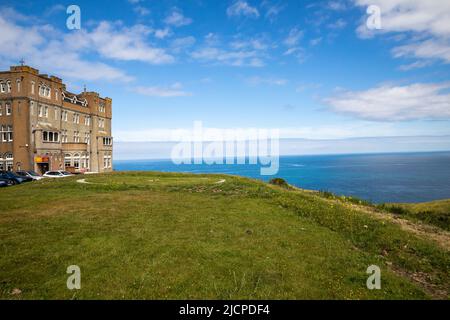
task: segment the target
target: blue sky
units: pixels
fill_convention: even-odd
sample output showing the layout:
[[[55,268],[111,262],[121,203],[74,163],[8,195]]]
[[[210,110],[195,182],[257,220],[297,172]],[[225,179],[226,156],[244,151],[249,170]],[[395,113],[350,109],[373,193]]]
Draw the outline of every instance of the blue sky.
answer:
[[[193,121],[200,120],[206,128],[280,128],[282,138],[321,139],[340,139],[360,137],[414,136],[450,136],[450,5],[444,1],[389,0],[309,1],[249,1],[239,0],[209,1],[203,0],[183,1],[127,0],[103,1],[3,1],[0,11],[0,59],[0,67],[4,69],[24,58],[26,62],[42,72],[62,76],[71,91],[82,91],[83,85],[113,99],[113,133],[116,141],[151,141],[168,140],[172,129],[193,127]],[[68,30],[66,26],[66,9],[72,3],[81,8],[81,30]],[[371,30],[366,27],[368,5],[376,5],[380,8],[381,30]],[[417,138],[417,145],[409,144],[412,151],[424,142]],[[441,148],[446,148],[449,138],[445,137]]]

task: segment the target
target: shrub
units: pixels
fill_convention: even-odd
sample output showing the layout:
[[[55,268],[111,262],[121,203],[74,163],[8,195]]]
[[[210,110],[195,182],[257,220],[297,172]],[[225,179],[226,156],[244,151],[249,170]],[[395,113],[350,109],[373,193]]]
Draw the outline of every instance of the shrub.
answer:
[[[391,213],[401,215],[406,215],[410,213],[410,211],[400,206],[396,205],[381,205],[381,208]]]
[[[289,184],[283,179],[281,178],[274,178],[269,181],[269,184],[276,185],[282,187],[289,188]]]

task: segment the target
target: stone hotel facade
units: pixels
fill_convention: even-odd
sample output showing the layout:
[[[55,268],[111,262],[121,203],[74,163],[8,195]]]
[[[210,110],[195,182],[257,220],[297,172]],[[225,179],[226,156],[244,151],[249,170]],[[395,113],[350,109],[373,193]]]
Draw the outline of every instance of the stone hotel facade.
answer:
[[[10,67],[9,71],[0,71],[0,171],[7,170],[33,170],[41,174],[51,170],[66,170],[74,172],[105,172],[112,171],[112,162],[113,140],[111,134],[112,102],[111,98],[101,98],[97,92],[83,92],[79,94],[70,93],[60,78],[39,73],[37,69],[24,65]]]

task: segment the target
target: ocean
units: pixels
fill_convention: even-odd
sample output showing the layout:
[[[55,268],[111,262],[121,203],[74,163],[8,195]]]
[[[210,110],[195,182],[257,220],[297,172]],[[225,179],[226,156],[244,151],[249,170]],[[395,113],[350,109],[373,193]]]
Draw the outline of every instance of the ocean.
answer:
[[[298,187],[306,189],[330,191],[336,194],[357,197],[377,203],[392,202],[422,202],[450,198],[450,152],[429,152],[423,153],[356,154],[338,155],[296,156],[280,156],[279,172],[273,176],[260,176],[260,165],[209,165],[205,164],[197,165],[176,165],[170,160],[120,160],[114,161],[114,169],[120,171],[148,171],[203,173],[220,173],[237,175],[259,179],[267,181],[275,177],[283,178],[289,183]]]

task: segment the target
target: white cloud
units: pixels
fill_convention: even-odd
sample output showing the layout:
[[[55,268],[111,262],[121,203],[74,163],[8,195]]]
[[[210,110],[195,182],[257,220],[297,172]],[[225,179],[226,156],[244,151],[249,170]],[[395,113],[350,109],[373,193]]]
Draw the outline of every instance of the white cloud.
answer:
[[[204,38],[205,44],[208,46],[214,46],[219,44],[219,36],[217,34],[209,32]]]
[[[103,63],[84,60],[76,50],[67,50],[63,37],[55,30],[50,26],[46,25],[40,26],[24,27],[12,22],[8,22],[3,16],[3,12],[0,12],[0,30],[2,30],[0,37],[0,59],[9,64],[18,62],[11,59],[17,58],[17,52],[26,59],[26,63],[31,65],[38,66],[43,70],[65,77],[88,80],[113,80],[120,79],[124,81],[130,81],[132,78],[119,70]],[[52,38],[43,37],[44,34],[59,37],[54,39]]]
[[[365,10],[369,5],[376,5],[380,7],[381,11],[381,30],[369,30],[366,26],[366,22],[364,19],[357,30],[358,34],[363,38],[373,37],[375,35],[389,33],[411,33],[412,36],[408,38],[409,44],[394,49],[394,55],[397,57],[412,57],[426,59],[437,59],[450,64],[450,2],[437,0],[432,1],[412,0],[354,0],[355,4],[361,7]]]
[[[310,41],[310,45],[313,46],[319,45],[322,41],[323,38],[321,37],[317,37],[319,38],[315,38],[311,40]]]
[[[246,78],[246,82],[253,86],[261,85],[262,84],[276,86],[282,86],[287,84],[288,80],[281,78],[270,78],[272,77],[267,78],[267,77],[254,76],[247,79]]]
[[[165,28],[163,29],[158,29],[154,30],[154,34],[156,38],[161,39],[163,39],[171,35],[172,33],[170,29],[169,28]]]
[[[56,4],[50,7],[51,8],[46,9],[45,16],[50,16],[54,14],[56,14],[60,12],[65,12],[67,8],[68,7],[61,5],[63,4]]]
[[[166,87],[156,86],[139,86],[134,89],[134,91],[140,94],[148,96],[157,97],[178,97],[189,96],[193,95],[189,92],[184,91],[181,84],[179,83],[175,83],[170,86]]]
[[[264,50],[268,49],[269,45],[262,39],[240,39],[234,41],[230,43],[230,46],[234,49],[240,50],[241,49],[250,49],[248,48],[255,50]]]
[[[435,36],[450,36],[450,1],[432,0],[425,1],[419,0],[355,0],[356,5],[366,8],[371,5],[376,5],[380,7],[381,11],[382,30],[385,32],[406,32],[410,31],[419,32],[425,32]]]
[[[353,138],[370,137],[376,137],[377,140],[383,137],[392,137],[426,135],[440,135],[449,134],[449,130],[431,129],[413,130],[409,128],[402,128],[392,123],[376,123],[368,121],[353,121],[350,123],[342,123],[338,125],[314,125],[309,126],[301,125],[294,127],[289,127],[273,128],[279,129],[280,139],[304,139],[321,140],[328,139],[332,140]],[[174,137],[179,136],[189,136],[192,132],[192,128],[186,127],[180,128],[147,128],[117,131],[114,132],[115,140],[131,142],[156,141],[163,142],[174,141]],[[204,141],[220,141],[226,138],[216,134],[222,130],[227,129],[246,132],[249,128],[240,128],[231,126],[227,128],[208,127],[203,127]]]
[[[359,118],[378,121],[398,121],[424,119],[425,120],[446,120],[450,119],[450,95],[448,91],[450,88],[450,83],[433,83],[429,84],[417,83],[404,86],[393,86],[385,85],[364,91],[355,92],[347,91],[325,100],[332,108],[335,112],[349,114]]]
[[[273,22],[280,13],[282,11],[285,9],[286,5],[276,4],[271,4],[268,0],[264,0],[261,5],[266,11],[264,16],[272,22]]]
[[[228,7],[226,12],[229,17],[236,16],[244,16],[258,18],[260,14],[259,13],[258,9],[249,5],[248,2],[241,0],[236,0],[232,5]]]
[[[399,70],[403,71],[407,71],[422,68],[428,66],[432,64],[430,61],[419,61],[421,60],[408,64],[399,66]]]
[[[343,29],[347,24],[347,23],[344,19],[340,18],[338,20],[333,23],[328,24],[328,28],[333,29]]]
[[[184,37],[175,39],[171,42],[171,46],[174,51],[177,52],[181,51],[181,50],[185,49],[194,45],[196,41],[195,37],[191,36],[186,36],[188,37]]]
[[[238,36],[228,44],[229,47],[224,48],[221,44],[217,35],[210,33],[205,37],[204,45],[191,53],[191,57],[200,61],[223,65],[236,66],[240,66],[261,67],[265,65],[264,58],[266,58],[266,52],[269,47],[264,38],[258,37],[247,39],[242,39]]]
[[[297,28],[292,28],[289,32],[289,33],[285,40],[284,39],[284,44],[289,47],[292,47],[297,45],[302,37],[303,37],[303,31]]]
[[[185,26],[190,24],[192,23],[192,19],[184,16],[182,12],[182,11],[177,8],[174,8],[170,15],[166,17],[167,18],[163,21],[167,24],[170,25],[177,27]]]
[[[69,35],[66,40],[67,44],[76,50],[82,48],[88,50],[95,50],[104,57],[117,60],[132,61],[139,61],[154,64],[164,64],[173,62],[174,58],[163,49],[150,46],[145,37],[152,33],[151,29],[143,25],[137,25],[130,27],[123,27],[118,24],[114,24],[103,20],[94,30],[90,31],[83,30]]]
[[[394,57],[404,57],[413,56],[417,58],[430,59],[443,59],[446,63],[450,63],[450,43],[445,41],[433,40],[427,40],[422,42],[400,46],[393,49],[393,53]]]
[[[259,67],[264,66],[263,60],[258,56],[258,52],[255,50],[231,50],[229,51],[215,47],[203,47],[191,53],[191,56],[195,59],[200,60],[206,62],[211,62],[215,63],[228,65],[233,66],[242,66]]]
[[[308,55],[304,48],[300,47],[293,47],[291,48],[290,48],[283,53],[283,55],[288,56],[293,56],[297,59],[299,63],[304,63],[308,57]]]
[[[344,1],[330,1],[326,4],[326,8],[332,10],[337,11],[341,11],[346,9],[346,5]]]
[[[133,9],[138,15],[145,16],[150,14],[150,10],[149,9],[142,6],[135,6]]]

